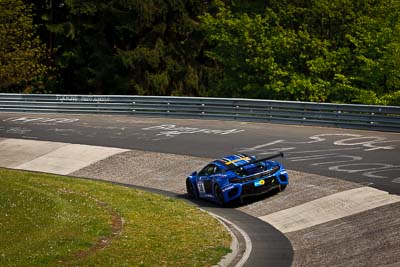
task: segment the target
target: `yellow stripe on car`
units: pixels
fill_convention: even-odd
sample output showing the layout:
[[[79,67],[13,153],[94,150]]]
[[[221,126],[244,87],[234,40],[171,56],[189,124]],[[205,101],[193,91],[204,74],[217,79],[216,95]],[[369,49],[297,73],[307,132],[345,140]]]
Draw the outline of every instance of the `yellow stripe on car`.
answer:
[[[239,161],[245,160],[246,161],[250,161],[250,157],[243,157],[245,158],[241,158],[229,161],[224,164],[228,165],[233,164]]]

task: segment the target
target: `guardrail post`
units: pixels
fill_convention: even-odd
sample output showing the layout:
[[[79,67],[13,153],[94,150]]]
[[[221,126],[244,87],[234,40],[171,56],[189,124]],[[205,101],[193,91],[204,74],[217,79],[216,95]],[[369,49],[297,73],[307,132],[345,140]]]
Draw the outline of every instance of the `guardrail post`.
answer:
[[[369,129],[374,128],[374,118],[373,118],[375,114],[374,112],[371,112],[370,115],[369,119],[370,117],[370,123],[369,128],[371,128]]]

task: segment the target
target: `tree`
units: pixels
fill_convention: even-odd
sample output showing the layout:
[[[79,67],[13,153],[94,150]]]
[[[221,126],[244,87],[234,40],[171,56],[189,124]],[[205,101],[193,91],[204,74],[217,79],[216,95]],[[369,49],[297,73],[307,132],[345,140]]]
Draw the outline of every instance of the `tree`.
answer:
[[[31,7],[24,4],[22,0],[0,0],[0,91],[5,92],[13,92],[30,91],[33,85],[45,75],[48,69],[44,62],[47,52],[40,40],[35,34],[35,27],[32,21]]]
[[[51,38],[44,37],[52,41],[49,46],[54,48],[54,58],[62,79],[62,86],[59,90],[70,93],[91,93],[173,95],[199,95],[205,87],[203,83],[204,70],[200,61],[203,37],[199,32],[197,16],[205,11],[207,7],[204,1],[196,0],[151,0],[147,1],[131,0],[120,0],[104,1],[90,0],[86,1],[74,0],[52,0],[43,14],[46,19],[45,23]]]
[[[328,102],[347,102],[375,104],[382,103],[381,97],[388,95],[385,99],[393,99],[390,95],[400,90],[400,56],[400,7],[398,1],[376,0],[361,1],[341,0],[325,0],[233,1],[216,1],[218,7],[217,12],[204,15],[201,20],[204,32],[210,45],[206,52],[207,56],[214,61],[223,78],[215,81],[216,95]],[[259,8],[264,2],[264,8]]]

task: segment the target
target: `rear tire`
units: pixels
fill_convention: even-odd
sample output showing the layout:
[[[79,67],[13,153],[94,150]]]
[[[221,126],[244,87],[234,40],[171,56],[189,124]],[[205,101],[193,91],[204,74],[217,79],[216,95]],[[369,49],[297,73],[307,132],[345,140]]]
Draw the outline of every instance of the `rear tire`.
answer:
[[[190,179],[188,177],[186,180],[186,186],[188,197],[191,199],[198,199],[198,195],[196,190],[193,185]]]

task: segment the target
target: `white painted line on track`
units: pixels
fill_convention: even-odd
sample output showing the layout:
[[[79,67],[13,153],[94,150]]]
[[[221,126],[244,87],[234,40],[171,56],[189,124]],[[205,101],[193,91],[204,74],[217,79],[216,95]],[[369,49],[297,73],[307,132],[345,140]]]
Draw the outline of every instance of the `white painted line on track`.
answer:
[[[246,232],[238,226],[231,221],[216,214],[209,211],[206,211],[207,213],[221,221],[224,225],[227,230],[229,231],[233,238],[233,243],[232,241],[231,248],[232,252],[227,255],[226,254],[216,267],[217,266],[223,267],[230,266],[235,259],[237,255],[240,251],[238,251],[239,247],[238,241],[234,234],[230,229],[228,225],[230,225],[236,229],[242,236],[245,242],[245,250],[239,261],[233,266],[237,267],[241,267],[246,263],[250,256],[252,249],[252,243],[250,238]]]
[[[387,194],[388,192],[369,187],[362,187],[341,192],[324,197],[287,209],[267,215],[259,217],[262,220],[272,225],[280,231],[286,233],[296,231],[327,222],[355,214],[375,208],[400,201],[400,196]]]

